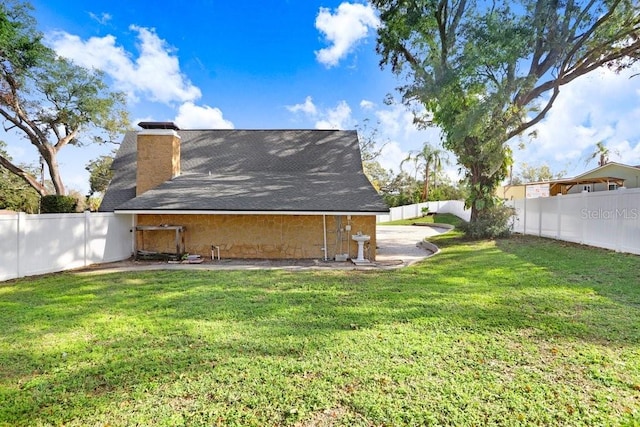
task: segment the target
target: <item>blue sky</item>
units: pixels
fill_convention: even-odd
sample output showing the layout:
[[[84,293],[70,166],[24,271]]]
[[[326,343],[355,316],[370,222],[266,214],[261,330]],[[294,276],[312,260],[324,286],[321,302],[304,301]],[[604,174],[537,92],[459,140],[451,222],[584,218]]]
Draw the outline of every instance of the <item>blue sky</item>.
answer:
[[[400,84],[389,71],[380,69],[375,51],[375,29],[379,22],[374,10],[366,3],[333,1],[283,0],[231,2],[200,0],[185,2],[34,0],[35,16],[47,42],[61,54],[85,66],[103,69],[112,88],[128,93],[128,107],[133,123],[143,120],[174,121],[182,128],[330,128],[353,129],[367,119],[373,124],[377,123],[382,142],[387,142],[380,160],[383,166],[398,171],[400,162],[409,151],[419,149],[424,141],[439,142],[439,132],[435,129],[419,131],[413,127],[411,114],[401,105],[384,105],[384,97]],[[523,150],[515,149],[516,165],[523,161],[536,165],[547,163],[553,170],[575,175],[596,165],[584,163],[597,141],[604,140],[613,153],[612,159],[635,165],[640,161],[640,78],[629,79],[632,70],[621,76],[605,71],[578,80],[564,89],[547,119],[537,127],[538,137]],[[88,161],[110,151],[110,146],[88,146],[81,148],[65,147],[59,157],[64,181],[68,188],[87,192],[89,176],[83,168]],[[9,152],[17,162],[36,162],[35,149],[10,135],[0,136],[10,144]],[[448,172],[455,177],[457,167],[453,163]]]

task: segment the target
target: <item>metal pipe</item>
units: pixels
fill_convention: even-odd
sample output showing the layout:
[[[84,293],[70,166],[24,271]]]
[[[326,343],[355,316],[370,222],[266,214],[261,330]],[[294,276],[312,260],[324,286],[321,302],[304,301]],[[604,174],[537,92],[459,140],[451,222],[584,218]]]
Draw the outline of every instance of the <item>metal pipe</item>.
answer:
[[[327,234],[326,219],[326,215],[323,214],[323,228],[324,234],[323,232],[324,244],[324,261],[326,261],[328,260],[327,251]]]

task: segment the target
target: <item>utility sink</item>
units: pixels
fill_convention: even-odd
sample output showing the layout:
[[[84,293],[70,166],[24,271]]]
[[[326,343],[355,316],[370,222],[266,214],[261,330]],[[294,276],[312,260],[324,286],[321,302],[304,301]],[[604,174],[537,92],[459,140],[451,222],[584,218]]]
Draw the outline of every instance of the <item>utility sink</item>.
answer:
[[[359,234],[352,235],[352,240],[356,241],[358,245],[358,247],[357,258],[352,261],[358,262],[362,262],[369,261],[364,258],[364,243],[370,240],[371,237],[369,235],[365,235],[358,233]]]

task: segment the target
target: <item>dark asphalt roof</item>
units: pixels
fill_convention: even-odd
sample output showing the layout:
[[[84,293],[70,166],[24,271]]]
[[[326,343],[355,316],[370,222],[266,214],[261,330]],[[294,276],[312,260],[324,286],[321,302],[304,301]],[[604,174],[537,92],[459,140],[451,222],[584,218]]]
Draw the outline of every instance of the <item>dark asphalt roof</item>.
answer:
[[[363,173],[357,135],[354,131],[291,130],[178,130],[181,140],[181,175],[135,198],[136,162],[136,132],[127,132],[113,163],[114,177],[105,194],[100,211],[151,210],[246,211],[388,212],[388,208]]]

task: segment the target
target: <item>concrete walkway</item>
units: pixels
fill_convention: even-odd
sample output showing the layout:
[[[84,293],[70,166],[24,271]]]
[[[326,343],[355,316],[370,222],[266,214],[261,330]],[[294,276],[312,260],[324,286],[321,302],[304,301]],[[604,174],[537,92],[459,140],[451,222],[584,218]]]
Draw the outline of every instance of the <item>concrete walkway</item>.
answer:
[[[349,261],[343,262],[316,260],[236,260],[206,261],[200,264],[173,264],[157,261],[135,261],[129,260],[113,263],[96,265],[76,271],[76,274],[99,274],[126,271],[183,269],[198,270],[262,270],[277,269],[294,270],[327,269],[362,270],[398,268],[410,265],[424,259],[434,253],[418,245],[425,239],[449,231],[445,228],[426,226],[377,226],[377,258],[374,264],[357,266]]]
[[[399,263],[403,266],[407,266],[424,259],[433,253],[417,245],[426,239],[449,231],[449,229],[439,227],[425,226],[408,226],[377,226],[377,253],[376,262],[384,265],[393,262]]]

